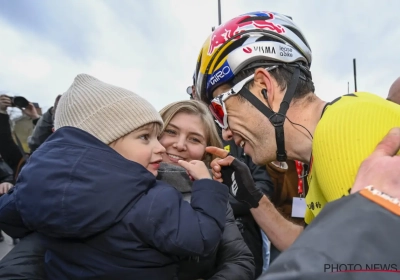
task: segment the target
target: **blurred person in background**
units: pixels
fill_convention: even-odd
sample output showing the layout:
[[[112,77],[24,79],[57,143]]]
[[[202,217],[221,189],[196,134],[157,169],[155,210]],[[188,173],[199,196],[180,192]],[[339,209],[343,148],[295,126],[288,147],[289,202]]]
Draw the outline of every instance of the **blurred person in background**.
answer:
[[[53,133],[54,119],[56,109],[59,101],[62,95],[58,95],[53,106],[46,111],[39,119],[37,119],[35,128],[34,129],[31,136],[28,139],[28,143],[30,150],[31,154],[32,153]]]
[[[21,165],[26,155],[20,147],[15,142],[13,138],[13,134],[10,123],[10,117],[7,111],[8,107],[15,107],[19,108],[22,112],[24,114],[31,118],[33,121],[39,119],[39,116],[34,105],[24,98],[20,96],[18,97],[12,97],[2,94],[0,97],[0,153],[5,162],[8,164],[13,171],[14,175],[17,176]]]

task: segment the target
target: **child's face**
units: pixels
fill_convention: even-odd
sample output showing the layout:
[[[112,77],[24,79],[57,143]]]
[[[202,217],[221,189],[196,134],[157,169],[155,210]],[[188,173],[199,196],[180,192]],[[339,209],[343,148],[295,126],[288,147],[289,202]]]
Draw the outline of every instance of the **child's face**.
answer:
[[[162,155],[165,151],[165,149],[159,142],[157,138],[157,133],[156,124],[150,124],[144,126],[117,140],[109,146],[127,159],[139,163],[156,176],[158,171],[159,165],[162,160]]]

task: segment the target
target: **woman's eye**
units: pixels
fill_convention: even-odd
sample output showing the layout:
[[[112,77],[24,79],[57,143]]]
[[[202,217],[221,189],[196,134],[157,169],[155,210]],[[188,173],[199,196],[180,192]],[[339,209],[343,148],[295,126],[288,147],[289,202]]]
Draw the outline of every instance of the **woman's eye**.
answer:
[[[193,136],[190,140],[197,143],[201,143],[201,141],[197,138],[193,138]]]
[[[166,129],[164,132],[168,134],[174,135],[177,133],[175,131],[170,129]]]

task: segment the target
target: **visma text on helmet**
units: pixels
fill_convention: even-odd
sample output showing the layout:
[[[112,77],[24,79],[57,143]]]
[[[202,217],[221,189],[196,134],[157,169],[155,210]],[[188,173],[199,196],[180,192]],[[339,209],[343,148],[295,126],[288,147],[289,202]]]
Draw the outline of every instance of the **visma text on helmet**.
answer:
[[[275,48],[274,47],[266,46],[254,46],[253,48],[255,52],[268,53],[276,54]]]

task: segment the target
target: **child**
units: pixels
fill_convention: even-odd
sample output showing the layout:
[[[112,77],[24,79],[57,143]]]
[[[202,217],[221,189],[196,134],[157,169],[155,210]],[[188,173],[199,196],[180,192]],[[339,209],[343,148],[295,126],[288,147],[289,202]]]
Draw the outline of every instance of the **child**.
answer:
[[[204,163],[197,161],[180,163],[194,180],[191,205],[183,200],[181,194],[173,187],[155,179],[164,149],[157,138],[162,126],[161,116],[146,100],[127,90],[104,83],[86,74],[76,76],[72,85],[62,97],[58,105],[55,118],[55,132],[31,157],[19,176],[16,186],[6,195],[0,198],[0,228],[13,237],[22,237],[34,230],[43,235],[43,245],[47,250],[45,257],[47,279],[175,279],[179,256],[203,256],[212,253],[219,243],[224,228],[228,191],[227,187],[212,180]]]

